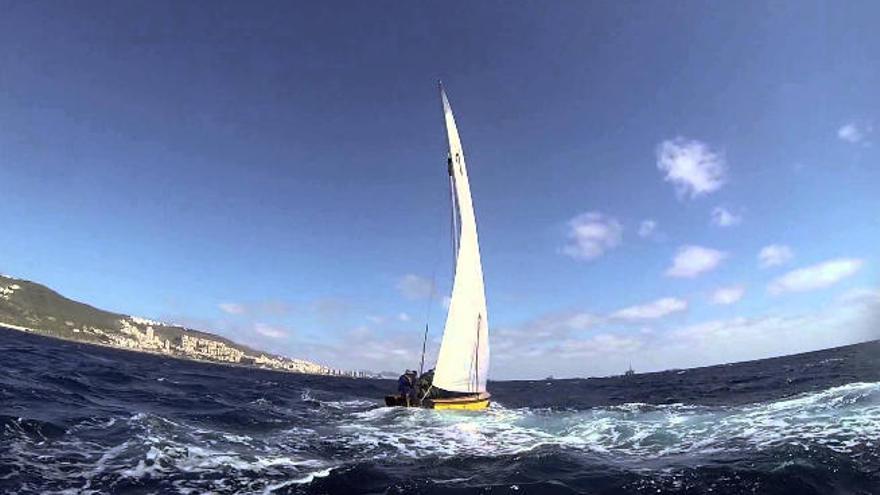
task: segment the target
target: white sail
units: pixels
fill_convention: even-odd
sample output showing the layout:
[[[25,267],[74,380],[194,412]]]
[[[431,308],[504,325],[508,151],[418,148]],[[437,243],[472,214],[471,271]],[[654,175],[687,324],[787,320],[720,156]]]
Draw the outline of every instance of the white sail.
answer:
[[[470,190],[466,165],[454,117],[445,93],[441,86],[441,94],[449,145],[450,172],[453,182],[458,213],[459,239],[452,295],[433,381],[434,386],[445,390],[459,392],[485,392],[489,362],[488,325],[484,284],[478,242],[475,215]]]

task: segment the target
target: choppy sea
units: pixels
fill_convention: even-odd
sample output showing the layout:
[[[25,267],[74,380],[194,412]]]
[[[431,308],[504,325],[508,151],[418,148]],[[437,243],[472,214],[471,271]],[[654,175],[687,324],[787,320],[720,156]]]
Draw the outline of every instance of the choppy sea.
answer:
[[[381,407],[382,396],[395,388],[392,381],[316,377],[181,361],[54,340],[0,329],[0,493],[389,493],[642,493],[880,493],[880,342],[748,363],[601,379],[499,382],[489,384],[495,400],[489,412],[449,412]]]

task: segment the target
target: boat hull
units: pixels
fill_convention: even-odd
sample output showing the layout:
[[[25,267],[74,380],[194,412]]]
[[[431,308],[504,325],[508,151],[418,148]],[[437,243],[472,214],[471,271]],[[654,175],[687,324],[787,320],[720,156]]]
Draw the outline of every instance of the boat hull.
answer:
[[[386,396],[385,399],[386,406],[395,407],[417,407],[440,410],[484,410],[489,407],[491,399],[491,395],[487,393],[476,394],[451,398],[438,398],[425,400],[422,404],[407,404],[406,398],[398,396]]]
[[[489,407],[491,395],[487,393],[482,393],[471,396],[459,397],[447,399],[433,399],[429,401],[429,407],[438,410],[483,410]]]

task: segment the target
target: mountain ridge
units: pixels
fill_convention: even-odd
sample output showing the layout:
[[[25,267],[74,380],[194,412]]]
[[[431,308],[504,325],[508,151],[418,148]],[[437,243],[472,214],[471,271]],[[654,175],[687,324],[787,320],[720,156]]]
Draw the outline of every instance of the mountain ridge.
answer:
[[[253,366],[301,373],[358,376],[357,372],[347,372],[302,359],[286,357],[252,348],[216,334],[179,325],[104,310],[66,297],[43,284],[0,274],[0,326],[61,339],[196,360]]]

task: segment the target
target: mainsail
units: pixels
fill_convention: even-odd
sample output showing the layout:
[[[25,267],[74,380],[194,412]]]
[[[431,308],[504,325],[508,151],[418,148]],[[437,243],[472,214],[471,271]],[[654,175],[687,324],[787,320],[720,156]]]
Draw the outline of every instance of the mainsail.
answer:
[[[484,284],[479,249],[475,216],[463,151],[454,117],[442,85],[440,89],[449,146],[449,171],[454,192],[452,208],[457,209],[457,216],[453,211],[453,217],[457,224],[458,241],[453,289],[433,382],[434,386],[448,391],[477,393],[485,392],[489,365],[488,325]]]

